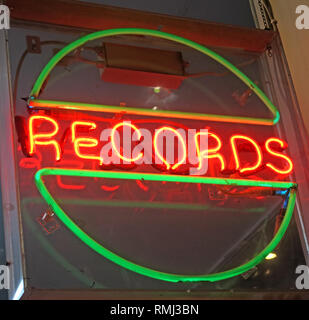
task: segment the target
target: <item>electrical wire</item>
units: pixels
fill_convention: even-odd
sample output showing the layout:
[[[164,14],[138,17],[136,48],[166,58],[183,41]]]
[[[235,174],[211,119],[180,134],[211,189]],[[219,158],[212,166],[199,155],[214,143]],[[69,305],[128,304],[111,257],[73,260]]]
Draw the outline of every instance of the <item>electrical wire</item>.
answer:
[[[27,47],[23,53],[20,58],[18,63],[15,75],[13,87],[13,105],[14,115],[16,112],[16,103],[17,97],[18,83],[22,66],[27,55],[29,52]],[[66,45],[69,43],[61,41],[56,41],[50,40],[48,41],[44,41],[40,42],[41,47],[42,46],[47,45]]]
[[[14,115],[16,112],[16,105],[18,86],[19,79],[22,66],[26,57],[29,52],[27,47],[23,53],[20,58],[17,66],[14,80],[13,89],[13,105]],[[81,49],[77,50],[73,53],[75,60],[81,62],[90,64],[95,65],[98,67],[102,67],[103,64],[104,66],[104,60],[96,61],[89,60],[80,56],[80,54],[82,50],[87,50],[92,51],[99,55],[100,56],[102,56],[102,51],[100,47],[88,47],[88,46]],[[68,44],[67,42],[54,40],[47,40],[45,41],[40,41],[40,46],[49,45],[62,45],[64,46]]]

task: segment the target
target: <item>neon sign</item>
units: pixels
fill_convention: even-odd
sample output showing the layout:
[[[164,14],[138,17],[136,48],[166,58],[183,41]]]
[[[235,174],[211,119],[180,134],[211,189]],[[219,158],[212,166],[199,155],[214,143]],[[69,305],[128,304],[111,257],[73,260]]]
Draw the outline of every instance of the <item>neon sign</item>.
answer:
[[[266,140],[263,147],[265,155],[271,156],[271,162],[263,163],[263,154],[262,149],[254,139],[245,135],[232,135],[229,139],[231,147],[233,161],[234,165],[233,170],[241,174],[246,173],[255,172],[259,169],[264,168],[281,175],[286,175],[292,172],[293,168],[292,160],[281,152],[287,148],[287,143],[280,139],[271,137]],[[186,142],[187,138],[180,134],[176,129],[169,126],[164,126],[155,130],[155,134],[151,141],[146,141],[149,145],[153,144],[154,157],[151,158],[149,162],[144,158],[144,162],[150,163],[153,158],[161,160],[166,171],[174,171],[189,160],[188,155],[188,147]],[[57,141],[57,134],[59,130],[59,126],[58,122],[50,117],[34,115],[29,118],[29,143],[30,149],[29,154],[33,155],[38,147],[42,148],[52,146],[54,150],[54,157],[55,161],[60,161],[62,152],[59,139],[59,136]],[[85,160],[93,160],[97,162],[101,165],[104,163],[105,155],[99,152],[95,154],[96,147],[99,145],[99,140],[91,134],[98,127],[95,121],[72,121],[70,126],[71,140],[76,157]],[[222,141],[216,133],[199,131],[194,134],[194,148],[198,159],[197,166],[199,170],[202,166],[204,160],[219,160],[221,167],[221,173],[225,170],[227,161],[220,151],[222,148]],[[110,133],[111,145],[112,150],[117,156],[116,162],[120,163],[118,160],[131,163],[139,162],[144,155],[142,151],[134,152],[134,150],[142,150],[141,144],[145,145],[145,139],[134,147],[133,152],[130,150],[130,154],[138,154],[133,157],[124,156],[119,149],[119,137],[116,139],[117,130],[126,126],[131,128],[136,137],[139,142],[143,136],[138,126],[126,121],[122,121],[107,129]],[[173,163],[168,161],[163,155],[162,148],[159,148],[158,139],[163,132],[170,132],[178,139],[179,145],[182,152],[177,162]],[[241,164],[241,158],[239,148],[239,142],[253,149],[252,153],[255,154],[255,160],[248,164]],[[217,144],[213,147],[205,149],[201,149],[199,138],[203,136],[213,141]],[[43,124],[48,124],[52,131],[40,131]],[[78,134],[78,128],[84,128],[84,132],[80,138]],[[276,162],[279,159],[285,163],[279,168]],[[128,135],[124,136],[130,140],[127,144],[131,146],[131,139]],[[169,143],[169,148],[173,148],[173,144]],[[145,137],[152,137],[150,134]]]
[[[189,161],[189,140],[176,127],[164,125],[156,129],[149,145],[154,153],[154,158],[161,160],[163,170],[170,174],[95,170],[50,168],[39,169],[35,175],[35,183],[42,196],[58,217],[77,237],[100,255],[127,269],[152,278],[173,282],[182,281],[218,281],[244,273],[262,261],[275,248],[282,238],[292,217],[296,196],[296,184],[291,182],[225,178],[216,176],[208,177],[200,175],[178,175],[178,171]],[[147,187],[142,181],[154,181],[212,185],[270,188],[273,195],[285,195],[284,209],[285,216],[272,241],[255,257],[239,267],[215,274],[193,275],[183,275],[167,273],[142,266],[121,257],[94,240],[70,219],[46,188],[42,176],[57,176],[58,181],[63,176],[85,177],[135,180],[142,189],[147,191]],[[58,52],[43,69],[35,83],[28,101],[29,108],[34,111],[50,109],[61,110],[71,110],[108,113],[120,113],[124,115],[153,116],[151,117],[199,120],[271,126],[277,124],[280,118],[279,111],[257,85],[227,60],[211,50],[189,40],[173,35],[153,30],[137,29],[115,29],[96,32],[78,39]],[[162,111],[139,108],[102,105],[74,102],[43,100],[39,99],[39,94],[46,79],[58,62],[66,55],[89,41],[115,35],[145,35],[170,40],[197,50],[215,60],[234,74],[256,94],[272,114],[270,119],[170,111]],[[193,134],[194,153],[198,160],[194,167],[201,171],[204,161],[216,161],[220,168],[218,174],[223,174],[228,169],[228,163],[233,163],[233,170],[240,175],[248,175],[260,170],[268,170],[285,177],[293,171],[293,161],[282,152],[287,148],[287,142],[275,137],[269,137],[261,144],[251,137],[243,134],[236,134],[224,138],[229,140],[229,158],[223,151],[227,146],[216,132],[199,130]],[[123,163],[132,163],[139,164],[146,154],[141,146],[144,142],[143,131],[136,122],[119,121],[108,128],[111,133],[111,149]],[[57,120],[43,114],[34,114],[28,120],[29,140],[29,155],[33,156],[42,148],[52,148],[55,160],[61,163],[63,155],[66,151],[60,141],[59,133],[61,126]],[[104,169],[105,154],[97,151],[101,144],[95,134],[98,127],[98,122],[85,120],[77,121],[72,120],[69,127],[71,136],[70,142],[76,157],[81,161],[93,161]],[[167,132],[177,138],[178,153],[175,161],[171,162],[160,147],[160,140]],[[130,146],[134,142],[135,146],[129,150],[129,155],[119,143],[119,131],[129,129],[134,132],[130,138]],[[241,149],[244,145],[254,155],[254,159],[244,163],[241,154]],[[102,186],[102,190],[116,191],[118,186]],[[201,142],[204,138],[211,142],[211,146],[203,147]],[[80,191],[85,185],[77,185],[72,187]],[[61,182],[65,189],[71,186],[66,185]],[[46,125],[44,129],[39,125],[43,123]]]

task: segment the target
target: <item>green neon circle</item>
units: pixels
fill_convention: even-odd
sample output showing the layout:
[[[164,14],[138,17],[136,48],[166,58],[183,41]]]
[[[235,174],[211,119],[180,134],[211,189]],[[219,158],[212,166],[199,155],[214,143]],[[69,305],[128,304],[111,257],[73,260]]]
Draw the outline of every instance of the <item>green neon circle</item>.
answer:
[[[164,175],[141,173],[114,172],[87,170],[52,168],[43,168],[36,172],[35,177],[35,182],[39,191],[47,203],[66,227],[73,232],[76,236],[93,250],[107,259],[122,267],[145,276],[161,280],[172,282],[185,282],[208,281],[212,282],[227,279],[243,273],[249,270],[264,260],[267,255],[278,245],[286,231],[291,220],[296,198],[296,184],[285,182],[279,182],[237,179],[210,178],[208,177]],[[257,186],[283,188],[289,188],[294,187],[290,191],[290,195],[285,215],[283,220],[276,234],[270,243],[257,255],[251,260],[240,266],[220,273],[199,275],[186,275],[167,273],[156,270],[134,263],[119,256],[98,243],[74,223],[58,204],[47,189],[41,177],[49,175],[57,175],[87,177],[91,177],[135,180],[140,179],[151,181],[176,181],[192,183],[250,186]]]
[[[62,49],[54,56],[51,59],[46,65],[41,72],[34,85],[30,95],[30,100],[38,97],[43,84],[47,77],[55,66],[63,57],[77,48],[92,40],[94,40],[105,37],[119,35],[145,35],[165,39],[179,43],[192,48],[210,57],[222,65],[234,74],[254,92],[271,112],[273,114],[273,118],[264,120],[253,118],[260,124],[277,124],[280,118],[280,114],[278,110],[261,89],[250,79],[236,67],[227,60],[208,48],[192,41],[172,34],[154,30],[134,28],[121,28],[119,29],[114,29],[99,31],[79,38]],[[237,119],[242,117],[231,116],[230,119]]]

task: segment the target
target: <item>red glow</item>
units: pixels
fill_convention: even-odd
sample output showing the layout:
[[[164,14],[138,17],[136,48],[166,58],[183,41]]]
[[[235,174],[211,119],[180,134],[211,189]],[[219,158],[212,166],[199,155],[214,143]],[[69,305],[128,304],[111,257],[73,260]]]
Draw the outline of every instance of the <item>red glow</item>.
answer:
[[[30,169],[32,168],[36,168],[39,170],[41,167],[42,157],[41,152],[37,150],[36,153],[37,158],[23,158],[20,160],[19,165],[22,168]]]
[[[56,179],[58,186],[63,189],[70,190],[82,190],[87,186],[83,185],[76,185],[64,184],[61,179],[61,176],[57,176]]]
[[[64,184],[62,181],[62,177],[60,176],[56,176],[56,180],[59,187],[63,189],[70,190],[81,190],[85,189],[86,185],[80,185]],[[83,167],[83,162],[74,160],[62,160],[61,163],[63,165],[67,165],[71,167],[71,166],[78,169],[82,169]]]
[[[83,159],[93,160],[97,160],[101,163],[99,164],[103,164],[103,159],[102,159],[98,156],[87,154],[83,154],[80,152],[80,148],[82,147],[89,148],[95,147],[98,145],[98,141],[97,139],[87,138],[76,138],[74,142],[74,149],[77,156]]]
[[[143,153],[139,153],[135,158],[128,158],[123,156],[119,151],[116,145],[115,140],[115,133],[118,128],[124,126],[128,126],[136,131],[138,135],[138,139],[139,139],[143,136],[142,135],[139,129],[134,125],[130,123],[126,122],[122,122],[117,124],[113,127],[111,134],[111,140],[112,146],[114,150],[120,159],[121,159],[128,162],[134,162],[138,160],[142,157],[143,157]]]
[[[101,159],[101,157],[89,154],[83,154],[80,152],[80,148],[89,148],[96,147],[99,143],[97,139],[91,138],[82,137],[76,138],[76,130],[77,126],[83,126],[90,127],[89,130],[93,130],[96,128],[96,124],[94,122],[76,121],[72,123],[71,128],[72,137],[72,141],[74,144],[74,149],[77,156],[83,159],[96,160],[100,162],[101,165],[103,163],[103,159]]]
[[[56,155],[55,160],[59,161],[61,156],[61,152],[59,144],[56,140],[50,140],[50,138],[55,136],[58,132],[59,131],[59,127],[57,122],[51,118],[45,116],[35,115],[30,117],[29,122],[29,154],[32,155],[36,152],[36,145],[43,145],[41,146],[53,145],[55,149]],[[42,133],[38,134],[38,133],[34,134],[34,124],[37,122],[41,122],[43,121],[48,122],[53,125],[54,129],[52,132],[48,133]],[[42,139],[44,140],[39,140]]]
[[[161,127],[160,129],[156,130],[153,142],[153,144],[155,152],[159,158],[166,166],[168,170],[170,169],[174,170],[179,167],[182,163],[184,163],[187,157],[187,153],[186,144],[183,138],[179,132],[173,128],[169,127],[165,126],[167,127]],[[171,165],[161,154],[159,149],[158,148],[157,144],[158,136],[164,131],[170,131],[174,133],[178,138],[180,143],[181,143],[183,151],[183,155],[180,161],[179,161],[172,166]]]
[[[33,168],[37,168],[39,170],[41,167],[41,161],[39,159],[31,158],[22,158],[19,163],[19,166],[22,168],[30,169]]]
[[[216,159],[220,161],[220,169],[226,174],[235,174],[235,169],[240,173],[247,173],[251,175],[258,170],[268,167],[274,172],[280,175],[286,175],[292,172],[293,168],[293,161],[281,152],[288,146],[284,141],[273,137],[266,140],[263,150],[264,154],[273,157],[273,161],[266,163],[266,157],[263,164],[263,154],[259,145],[255,140],[247,136],[239,134],[231,136],[230,141],[230,152],[232,151],[232,158],[223,152],[223,141],[216,133],[202,131],[194,134],[194,147],[199,160],[197,169],[201,169],[203,159]],[[83,163],[80,159],[96,160],[92,162],[93,169],[97,164],[97,160],[102,166],[103,162],[103,156],[99,151],[99,139],[89,136],[89,132],[96,129],[97,125],[95,121],[71,121],[70,126],[72,139],[67,142],[67,137],[66,132],[70,132],[66,126],[60,131],[64,132],[61,137],[58,122],[49,117],[40,115],[34,115],[29,118],[29,155],[37,154],[38,159],[33,158],[31,159],[27,158],[21,159],[20,166],[28,169],[41,167],[42,157],[38,146],[52,146],[56,156],[51,159],[60,160],[64,147],[70,144],[69,150],[65,150],[65,155],[67,155],[67,151],[71,151],[75,157],[81,158],[76,162]],[[155,130],[155,134],[149,143],[153,145],[152,156],[154,161],[159,159],[162,161],[158,170],[165,168],[168,170],[174,170],[186,162],[188,153],[187,140],[178,129],[168,126],[164,126]],[[141,129],[127,121],[124,121],[114,124],[120,120],[110,120],[114,126],[110,132],[112,149],[117,154],[119,158],[130,163],[129,165],[119,165],[115,167],[126,170],[129,170],[138,166],[132,162],[138,161],[143,155],[142,151],[134,158],[125,157],[115,138],[120,128],[127,126],[131,128],[137,140],[141,140],[142,136]],[[171,134],[173,139],[178,138],[178,158],[172,163],[161,149],[159,137],[167,133]],[[84,185],[76,185],[66,184],[62,182],[60,177],[57,177],[57,181],[60,187],[66,189],[80,190],[84,188]],[[207,175],[216,176],[217,166],[217,162],[211,160],[208,170]],[[245,163],[245,158],[240,160],[243,150],[251,152],[249,163]],[[203,147],[201,138],[205,136],[211,141],[211,147]],[[102,190],[114,192],[120,186],[107,186],[103,185]],[[147,192],[149,187],[141,182],[137,182],[138,187]],[[152,120],[136,120],[137,123],[148,122],[152,122]],[[226,170],[227,162],[231,166],[230,170]],[[61,166],[64,165],[67,160],[61,160]],[[284,164],[280,164],[279,160],[284,160]],[[71,161],[70,167],[77,159]],[[165,146],[167,151],[170,146]],[[173,141],[173,148],[176,146]],[[277,160],[278,165],[275,165]]]
[[[261,149],[257,143],[251,138],[243,135],[233,135],[230,140],[233,153],[236,165],[236,169],[241,173],[252,171],[254,171],[261,166],[262,162],[262,153]],[[236,144],[234,140],[244,140],[252,144],[254,147],[256,151],[257,159],[256,163],[252,166],[250,167],[246,167],[240,168],[240,162]]]
[[[75,127],[79,126],[82,126],[89,127],[89,130],[94,130],[96,128],[96,124],[94,122],[84,121],[74,121],[71,126],[71,132],[72,140],[73,144],[76,138],[76,134],[77,128]]]
[[[139,180],[136,180],[137,185],[144,191],[147,192],[149,189],[149,187],[144,184]]]
[[[205,159],[211,159],[215,158],[219,159],[219,160],[221,164],[221,170],[222,172],[225,168],[225,161],[223,156],[219,153],[216,153],[221,149],[222,145],[221,139],[216,135],[216,134],[208,132],[200,132],[196,133],[194,138],[195,140],[196,149],[199,160],[199,163],[198,170],[200,170],[202,166],[202,160]],[[198,136],[208,136],[214,138],[217,142],[217,146],[211,149],[204,150],[200,151],[200,145],[198,141]]]
[[[270,163],[268,163],[265,165],[277,173],[282,174],[289,174],[293,169],[293,164],[290,158],[287,156],[277,152],[272,151],[270,147],[270,144],[273,143],[278,143],[282,149],[285,149],[287,146],[285,142],[277,138],[269,138],[265,143],[265,147],[268,152],[276,157],[281,158],[287,161],[288,165],[288,168],[284,170],[280,169],[277,168]]]
[[[105,191],[112,192],[118,190],[120,186],[119,185],[111,186],[101,185],[101,189]]]

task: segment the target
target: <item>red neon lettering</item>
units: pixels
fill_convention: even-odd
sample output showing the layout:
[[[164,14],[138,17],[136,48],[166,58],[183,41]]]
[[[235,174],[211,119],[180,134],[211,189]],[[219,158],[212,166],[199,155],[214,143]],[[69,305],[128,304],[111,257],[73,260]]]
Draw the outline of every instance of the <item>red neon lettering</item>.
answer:
[[[187,160],[187,151],[186,140],[178,130],[168,126],[164,126],[156,130],[153,139],[153,147],[156,155],[163,163],[167,170],[175,170]],[[53,146],[55,153],[55,158],[57,162],[61,159],[61,143],[58,143],[54,138],[59,132],[59,126],[56,120],[49,117],[41,115],[34,115],[29,118],[29,154],[32,155],[35,153],[39,155],[39,151],[36,146]],[[260,147],[254,139],[244,135],[234,135],[230,138],[230,142],[233,155],[231,159],[235,164],[236,170],[241,173],[249,172],[250,173],[262,167],[263,155]],[[226,170],[226,165],[225,158],[222,153],[222,140],[217,134],[210,132],[205,132],[201,132],[195,133],[194,138],[197,155],[199,160],[198,169],[201,169],[203,159],[218,159],[220,162],[221,171]],[[83,148],[94,148],[98,146],[100,140],[86,136],[81,136],[81,131],[88,132],[97,128],[96,123],[91,121],[74,121],[71,125],[71,133],[74,152],[79,158],[99,161],[102,166],[103,158],[99,155],[85,153],[80,150]],[[291,159],[281,152],[288,146],[283,140],[271,136],[265,143],[265,150],[272,156],[285,161],[281,168],[270,162],[264,164],[273,171],[279,174],[286,175],[293,171],[293,163]],[[179,154],[175,164],[169,163],[168,156],[164,157],[163,152],[159,146],[159,136],[167,131],[173,134],[173,138],[178,137],[178,145],[182,150],[182,155]],[[124,121],[117,124],[112,128],[111,137],[111,142],[112,146],[119,158],[132,164],[136,161],[143,157],[142,151],[134,158],[125,157],[122,153],[115,138],[116,132],[121,127],[127,126],[134,130],[138,139],[141,139],[142,134],[139,128],[129,122]],[[240,155],[241,149],[239,143],[242,139],[245,147],[250,146],[247,150],[251,151],[252,147],[257,159],[248,164],[241,163]],[[20,166],[25,168],[40,167],[41,158],[38,160],[21,159]],[[200,138],[206,136],[213,139],[214,143],[210,149],[201,150],[202,146]],[[57,177],[58,184],[62,188],[79,190],[85,187],[82,185],[68,185],[63,183],[59,177]],[[102,190],[109,191],[114,191],[120,186],[102,186]],[[138,186],[143,190],[147,191],[149,187],[137,181]],[[50,129],[43,131],[45,127]]]
[[[283,170],[281,168],[281,170],[277,168],[270,163],[268,163],[265,165],[277,173],[282,174],[289,174],[293,169],[293,163],[289,157],[280,153],[272,151],[269,144],[274,143],[278,143],[282,149],[285,149],[287,146],[285,142],[277,138],[269,138],[265,143],[265,147],[267,151],[268,152],[276,157],[284,159],[288,164],[288,165],[287,169]]]
[[[159,158],[166,166],[168,170],[170,169],[174,170],[179,167],[182,163],[184,163],[187,157],[187,153],[186,144],[182,136],[178,131],[173,128],[169,127],[161,127],[160,129],[156,130],[153,142],[153,144],[155,152]],[[180,161],[179,161],[172,166],[171,165],[161,154],[157,144],[159,135],[160,135],[164,130],[173,132],[178,138],[180,143],[181,143],[183,151],[183,155]]]
[[[200,132],[196,133],[194,138],[196,147],[197,155],[199,159],[199,163],[198,170],[200,170],[202,166],[202,160],[205,159],[211,159],[216,158],[220,160],[221,166],[221,170],[222,172],[225,168],[225,161],[223,156],[219,153],[216,153],[221,149],[222,145],[221,139],[216,135],[216,134],[208,132]],[[198,137],[203,135],[208,136],[214,138],[217,142],[217,146],[213,148],[206,150],[200,150],[200,146],[198,141]]]
[[[80,148],[89,148],[96,147],[99,143],[97,139],[92,138],[82,137],[76,138],[76,127],[79,126],[84,126],[89,127],[89,130],[93,130],[96,128],[96,124],[93,122],[80,121],[76,121],[72,123],[71,127],[72,141],[74,144],[74,150],[77,156],[83,159],[96,160],[98,160],[102,165],[103,163],[103,159],[101,159],[101,157],[89,154],[85,154],[81,153]]]
[[[138,160],[142,157],[143,157],[143,153],[142,152],[138,154],[135,158],[128,158],[122,155],[117,148],[115,141],[115,133],[118,128],[124,126],[128,126],[135,130],[137,132],[138,138],[139,140],[142,136],[142,135],[139,129],[134,125],[130,123],[125,122],[121,122],[114,126],[111,133],[111,139],[112,147],[120,159],[121,159],[128,162],[134,162]]]
[[[34,115],[29,118],[29,154],[32,155],[36,152],[36,145],[40,145],[45,146],[50,145],[54,146],[56,154],[56,161],[59,161],[61,157],[61,150],[59,145],[57,141],[55,140],[51,140],[50,138],[54,136],[58,133],[59,129],[59,127],[56,121],[46,116]],[[34,133],[34,124],[38,121],[42,122],[43,121],[48,122],[53,125],[54,129],[52,132],[46,133]]]
[[[252,139],[246,136],[242,135],[233,135],[230,140],[235,162],[236,164],[236,170],[239,170],[240,173],[251,171],[254,171],[261,166],[262,162],[262,153],[261,149],[257,143]],[[254,147],[256,151],[257,156],[257,160],[255,164],[253,166],[240,168],[240,163],[239,156],[236,145],[235,140],[244,140],[252,144]]]

